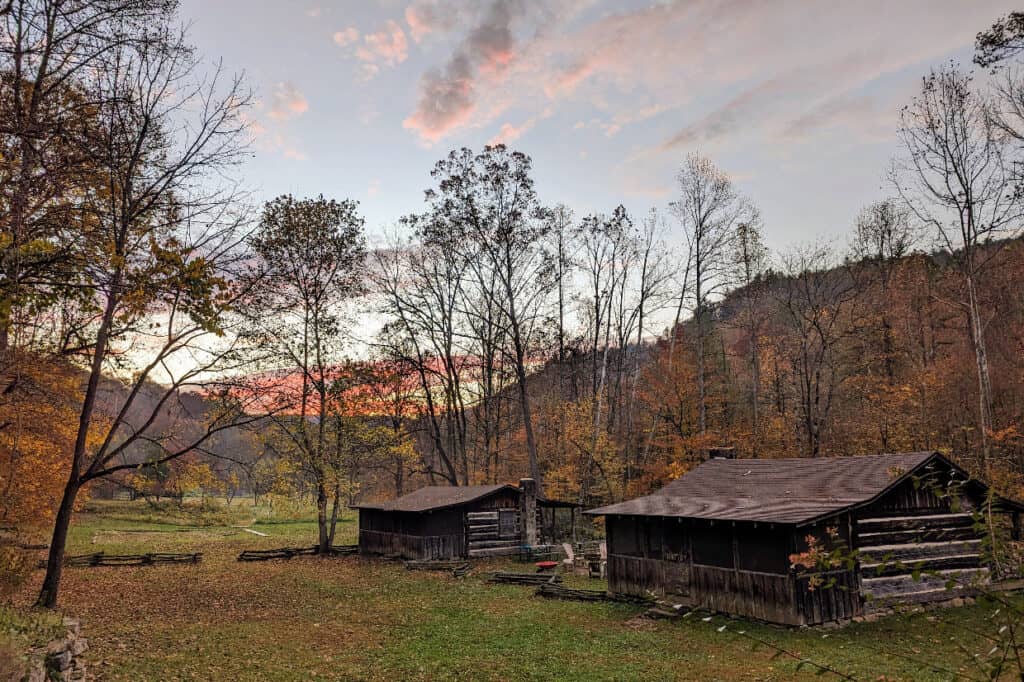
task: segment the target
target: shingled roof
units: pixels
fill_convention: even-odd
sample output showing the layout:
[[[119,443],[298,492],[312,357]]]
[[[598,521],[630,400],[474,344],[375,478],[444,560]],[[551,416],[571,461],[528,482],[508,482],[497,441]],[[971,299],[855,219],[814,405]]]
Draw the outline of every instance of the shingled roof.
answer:
[[[936,458],[949,463],[935,451],[850,457],[767,459],[714,459],[706,462],[667,485],[655,494],[584,512],[591,515],[618,515],[701,518],[705,519],[805,524],[872,501]]]
[[[520,491],[516,486],[505,484],[493,485],[447,486],[427,486],[392,500],[378,504],[370,503],[352,505],[352,508],[405,512],[424,512],[448,508],[469,503],[488,496],[506,488],[516,492]]]

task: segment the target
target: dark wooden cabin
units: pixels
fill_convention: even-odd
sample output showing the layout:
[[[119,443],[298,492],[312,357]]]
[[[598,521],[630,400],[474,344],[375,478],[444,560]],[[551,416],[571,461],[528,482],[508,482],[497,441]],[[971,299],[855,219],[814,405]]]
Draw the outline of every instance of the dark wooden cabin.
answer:
[[[353,505],[359,512],[359,544],[361,553],[422,560],[466,558],[517,554],[523,545],[536,545],[543,528],[544,510],[549,510],[552,520],[555,508],[569,508],[574,523],[576,505],[539,498],[536,494],[536,483],[531,479],[522,479],[519,486],[509,485],[428,486],[393,500],[378,504],[369,503]]]
[[[621,594],[666,596],[678,604],[791,625],[809,625],[846,620],[889,605],[948,600],[958,595],[946,590],[947,579],[987,581],[988,571],[982,560],[981,532],[974,519],[986,501],[987,488],[936,452],[921,452],[837,458],[756,460],[744,459],[711,459],[652,495],[585,512],[606,517],[609,592]],[[808,535],[825,543],[842,543],[859,557],[851,569],[843,565],[818,576],[826,582],[812,590],[812,571],[793,566],[791,556],[808,550]],[[997,508],[1012,515],[1017,530],[1021,504],[998,499]],[[939,574],[914,580],[914,568]]]

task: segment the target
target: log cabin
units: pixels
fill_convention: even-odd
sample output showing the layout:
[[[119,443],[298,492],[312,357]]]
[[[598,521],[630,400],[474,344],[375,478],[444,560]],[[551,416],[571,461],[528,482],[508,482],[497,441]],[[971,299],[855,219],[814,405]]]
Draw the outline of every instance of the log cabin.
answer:
[[[570,514],[570,525],[574,531],[577,505],[539,497],[534,479],[521,479],[519,485],[428,486],[386,502],[351,505],[359,511],[359,545],[361,555],[377,555],[414,560],[441,560],[518,554],[523,546],[535,546],[546,533],[549,541],[555,541],[555,509],[567,509]]]
[[[609,591],[614,594],[664,597],[677,604],[790,625],[810,625],[844,621],[899,604],[951,600],[990,578],[982,549],[984,529],[977,519],[988,503],[988,489],[937,452],[920,452],[850,457],[753,460],[713,457],[654,494],[585,512],[606,519]],[[800,565],[800,555],[808,551],[812,539],[819,546],[843,547],[852,565],[808,569]],[[1014,536],[1019,534],[1020,503],[993,497],[994,509],[1012,515]]]

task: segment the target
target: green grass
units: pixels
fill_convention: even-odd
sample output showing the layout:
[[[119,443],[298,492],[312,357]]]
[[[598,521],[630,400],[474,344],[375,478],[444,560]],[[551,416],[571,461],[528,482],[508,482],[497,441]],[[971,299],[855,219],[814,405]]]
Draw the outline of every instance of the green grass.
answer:
[[[396,680],[758,680],[816,679],[811,670],[749,639],[754,636],[862,679],[944,680],[974,670],[966,665],[970,652],[986,653],[992,608],[984,605],[895,617],[834,630],[790,629],[703,614],[671,622],[638,619],[641,608],[627,605],[549,601],[534,596],[531,587],[488,585],[482,573],[498,569],[529,570],[527,566],[496,562],[480,565],[469,578],[406,570],[398,563],[352,557],[245,563],[234,561],[240,550],[313,544],[317,530],[313,517],[275,522],[262,511],[238,505],[205,524],[187,516],[202,511],[152,510],[143,503],[94,504],[76,517],[69,552],[203,551],[205,560],[197,566],[67,569],[61,601],[66,612],[80,617],[91,647],[86,660],[99,679]],[[348,515],[339,526],[338,544],[355,542],[356,525]],[[595,588],[601,582],[571,577],[570,584]],[[250,525],[268,537],[250,534],[235,525]]]

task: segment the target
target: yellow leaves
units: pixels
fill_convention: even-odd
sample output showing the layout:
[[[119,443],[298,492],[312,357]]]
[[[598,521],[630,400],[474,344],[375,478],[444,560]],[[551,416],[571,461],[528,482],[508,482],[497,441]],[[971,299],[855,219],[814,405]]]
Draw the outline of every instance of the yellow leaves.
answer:
[[[0,467],[0,523],[17,527],[41,528],[51,520],[60,501],[68,476],[77,428],[79,384],[78,374],[66,365],[19,353],[12,360],[14,368],[4,378],[10,388],[0,402]]]

